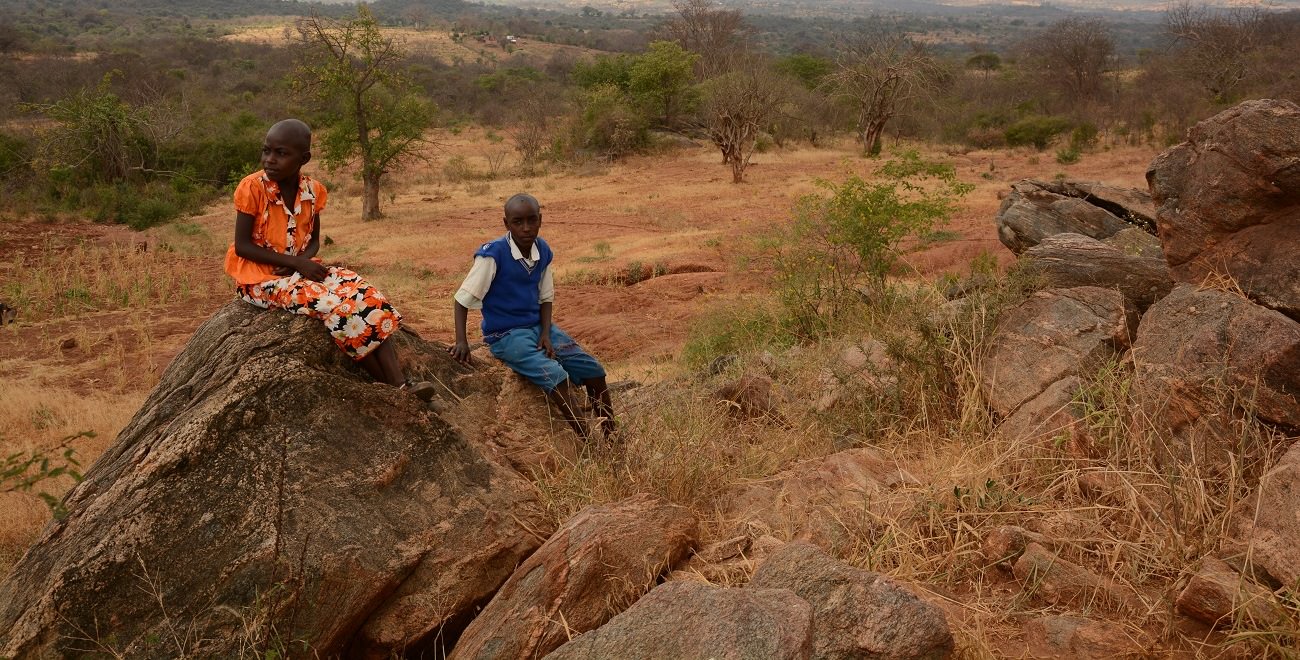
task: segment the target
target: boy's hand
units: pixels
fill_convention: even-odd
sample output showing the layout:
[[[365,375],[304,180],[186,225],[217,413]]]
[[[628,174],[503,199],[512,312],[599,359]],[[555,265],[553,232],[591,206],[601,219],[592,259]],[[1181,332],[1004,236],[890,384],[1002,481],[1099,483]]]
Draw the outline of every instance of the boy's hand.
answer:
[[[329,269],[322,264],[314,260],[302,258],[296,270],[305,278],[312,281],[320,282],[329,276]]]
[[[549,333],[540,336],[536,346],[543,351],[547,356],[553,359],[555,358],[555,353],[550,340]]]
[[[453,345],[448,347],[448,353],[457,361],[467,365],[472,365],[472,361],[470,353],[470,349],[467,342],[459,341]]]

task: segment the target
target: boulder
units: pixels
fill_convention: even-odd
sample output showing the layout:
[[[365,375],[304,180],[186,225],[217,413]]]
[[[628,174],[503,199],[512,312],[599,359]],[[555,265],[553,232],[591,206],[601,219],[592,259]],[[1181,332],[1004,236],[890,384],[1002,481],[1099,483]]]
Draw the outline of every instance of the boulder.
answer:
[[[659,660],[665,658],[710,658],[715,660],[784,659],[808,659],[812,649],[813,615],[811,605],[786,589],[734,589],[684,581],[675,581],[660,585],[632,606],[596,630],[576,637],[547,657],[551,660]]]
[[[1261,479],[1252,505],[1243,509],[1245,513],[1239,523],[1238,538],[1246,543],[1253,564],[1293,591],[1300,593],[1300,442],[1296,442]]]
[[[764,561],[752,577],[747,589],[789,589],[813,606],[813,659],[895,659],[948,658],[954,650],[954,641],[943,613],[939,608],[921,600],[901,584],[886,576],[853,567],[831,558],[815,546],[800,541],[786,544]]]
[[[1016,254],[1020,254],[1050,236],[1065,233],[1079,234],[1097,239],[1104,239],[1132,226],[1149,228],[1154,219],[1154,210],[1149,195],[1143,191],[1112,186],[1103,183],[1065,180],[1050,182],[1032,179],[1025,179],[1013,184],[1011,192],[1002,200],[996,219],[999,238],[1006,247]]]
[[[1300,324],[1277,312],[1261,307],[1237,294],[1215,289],[1199,289],[1191,285],[1178,285],[1171,294],[1152,306],[1143,317],[1133,349],[1136,370],[1131,394],[1153,428],[1179,456],[1191,448],[1226,451],[1236,446],[1241,434],[1233,428],[1233,420],[1244,416],[1246,409],[1264,421],[1300,430]]]
[[[915,479],[891,459],[872,449],[861,448],[842,451],[823,458],[805,461],[736,493],[726,514],[739,525],[738,534],[757,536],[767,534],[810,541],[827,546],[844,535],[844,525],[867,515],[868,509],[878,517],[907,504],[894,494],[895,489],[916,483]]]
[[[990,563],[1007,569],[1011,569],[1016,560],[1021,556],[1030,543],[1036,543],[1042,546],[1050,545],[1050,540],[1043,535],[1017,526],[1008,525],[996,528],[986,536],[982,546],[982,553]]]
[[[652,588],[660,574],[683,557],[695,541],[697,522],[688,510],[647,495],[639,495],[611,505],[587,507],[563,524],[541,547],[520,566],[463,633],[449,658],[522,659],[541,657],[562,645],[570,636],[596,629]]]
[[[1093,373],[1105,362],[1127,348],[1137,319],[1136,309],[1119,291],[1095,287],[1041,290],[1000,317],[990,344],[991,348],[981,367],[981,382],[987,401],[994,410],[1006,419],[1023,406],[1046,393],[1049,399],[1034,407],[1036,414],[1054,409],[1073,396],[1073,392],[1048,391],[1054,384]]]
[[[1143,250],[1139,244],[1135,254],[1127,251],[1116,245],[1078,234],[1066,233],[1048,237],[1023,253],[1023,258],[1030,260],[1028,266],[1041,275],[1049,285],[1062,288],[1088,286],[1119,290],[1140,309],[1145,309],[1172,289],[1173,282],[1159,248]],[[1121,233],[1135,232],[1154,240],[1150,235],[1136,229],[1128,229]],[[1121,245],[1134,245],[1130,243],[1115,241]]]
[[[523,560],[540,545],[550,525],[532,484],[488,458],[419,400],[394,388],[372,382],[332,344],[320,322],[232,302],[203,324],[173,361],[140,410],[67,497],[68,516],[50,524],[0,587],[0,657],[49,657],[84,649],[88,630],[114,653],[134,657],[235,656],[260,636],[294,640],[315,655],[387,656],[398,651],[434,651],[437,635],[453,638]],[[442,348],[405,336],[403,351],[414,363],[439,364],[446,378],[458,369]]]
[[[1231,626],[1239,620],[1264,627],[1272,625],[1280,620],[1282,612],[1273,599],[1270,591],[1244,577],[1224,562],[1213,557],[1205,557],[1200,568],[1177,597],[1175,605],[1179,612],[1212,626]]]
[[[1162,153],[1150,165],[1146,176],[1157,206],[1157,221],[1165,255],[1175,279],[1196,284],[1213,275],[1227,275],[1255,301],[1300,321],[1300,195],[1300,106],[1285,100],[1255,100],[1242,103],[1196,125],[1188,133],[1188,140]]]
[[[1128,658],[1149,657],[1151,650],[1151,641],[1142,633],[1132,631],[1116,623],[1094,620],[1076,616],[1047,616],[1031,620],[1025,624],[1024,631],[1028,657],[1045,660],[1109,660],[1115,658]]]
[[[729,413],[742,419],[754,419],[763,418],[780,422],[783,418],[779,410],[785,399],[774,382],[768,376],[747,374],[726,383],[715,390],[714,396],[716,400],[725,404]]]
[[[1083,567],[1063,559],[1038,543],[1031,542],[1025,548],[1011,570],[1026,592],[1052,603],[1074,607],[1100,608],[1134,612],[1143,611],[1141,601],[1129,590]]]

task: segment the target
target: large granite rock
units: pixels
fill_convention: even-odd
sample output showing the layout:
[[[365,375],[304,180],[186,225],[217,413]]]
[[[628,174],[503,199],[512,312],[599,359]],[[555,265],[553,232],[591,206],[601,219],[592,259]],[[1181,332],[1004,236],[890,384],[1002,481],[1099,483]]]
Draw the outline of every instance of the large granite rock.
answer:
[[[1098,239],[1104,239],[1134,225],[1153,231],[1155,212],[1149,195],[1144,191],[1113,186],[1103,183],[1066,180],[1062,181],[1048,181],[1025,179],[1014,184],[1000,206],[996,219],[999,239],[1012,252],[1020,254],[1048,237],[1064,233],[1078,234]]]
[[[1241,435],[1232,425],[1247,414],[1275,424],[1300,430],[1300,323],[1231,292],[1182,285],[1148,310],[1141,322],[1133,349],[1136,369],[1132,392],[1145,419],[1178,451],[1194,446],[1223,452],[1235,447]]]
[[[437,635],[454,636],[540,542],[550,526],[530,482],[489,460],[421,401],[389,386],[373,383],[331,343],[319,322],[233,302],[199,328],[131,422],[67,497],[68,517],[50,524],[0,587],[0,656],[26,658],[75,655],[92,633],[105,652],[132,657],[230,657],[274,636],[310,654],[387,657],[395,652],[435,652]],[[442,348],[405,336],[403,349],[412,362],[455,370]]]
[[[1128,250],[1111,242],[1115,237],[1101,241],[1078,234],[1066,233],[1048,237],[1024,253],[1023,258],[1029,260],[1030,266],[1053,287],[1064,288],[1083,286],[1117,289],[1140,309],[1145,309],[1172,289],[1173,282],[1158,244],[1144,247],[1130,240],[1127,244],[1136,247]],[[1155,242],[1155,238],[1138,229],[1126,229],[1123,233],[1136,233]]]
[[[540,549],[522,564],[461,636],[450,658],[526,659],[544,656],[567,641],[570,636],[596,629],[652,588],[660,574],[685,556],[696,539],[696,520],[685,507],[668,504],[648,495],[640,495],[611,505],[587,507],[563,524]]]
[[[1075,287],[1037,292],[1018,306],[1004,313],[999,319],[980,373],[983,391],[990,407],[1007,420],[1005,431],[1014,429],[1018,436],[1056,430],[1063,422],[1055,419],[1058,414],[1069,415],[1068,405],[1082,383],[1081,377],[1095,372],[1105,362],[1127,349],[1137,318],[1136,308],[1117,290],[1094,287]]]
[[[1242,103],[1196,125],[1189,132],[1187,141],[1162,153],[1151,163],[1146,176],[1158,208],[1157,220],[1166,258],[1176,279],[1194,284],[1216,274],[1230,276],[1253,300],[1300,320],[1300,212],[1300,106],[1285,100],[1255,100]]]
[[[809,658],[812,650],[813,610],[807,602],[786,589],[732,589],[685,581],[673,581],[657,587],[630,608],[596,630],[577,637],[546,657],[552,660],[660,660],[666,658],[733,660],[803,660]]]
[[[954,642],[943,612],[937,607],[921,600],[898,582],[886,576],[849,566],[830,557],[815,546],[804,542],[790,542],[768,557],[751,578],[748,589],[789,589],[812,605],[814,611],[813,658],[825,660],[869,659],[890,660],[947,658],[953,653]]]

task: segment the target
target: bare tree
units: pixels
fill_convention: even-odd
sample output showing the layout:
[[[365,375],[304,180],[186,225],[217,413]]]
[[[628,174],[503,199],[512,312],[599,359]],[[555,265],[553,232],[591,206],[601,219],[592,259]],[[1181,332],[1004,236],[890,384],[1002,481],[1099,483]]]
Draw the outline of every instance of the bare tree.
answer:
[[[906,104],[929,95],[942,76],[942,70],[937,61],[919,44],[902,34],[878,32],[861,35],[856,40],[841,46],[835,70],[825,79],[832,95],[848,100],[854,108],[856,131],[866,153],[879,153],[881,137],[886,125]]]
[[[663,36],[668,40],[674,41],[686,50],[699,54],[700,58],[696,65],[698,78],[705,79],[720,74],[730,67],[730,60],[747,50],[751,30],[747,27],[739,10],[720,8],[709,0],[676,0],[673,5],[677,15],[662,25]]]
[[[1264,25],[1264,13],[1257,7],[1241,7],[1222,9],[1182,2],[1169,8],[1164,19],[1165,32],[1173,39],[1175,52],[1182,73],[1196,81],[1217,101],[1227,100],[1249,74],[1254,52],[1258,49]]]
[[[1063,88],[1068,99],[1075,102],[1095,98],[1103,88],[1103,77],[1114,51],[1114,44],[1107,24],[1099,19],[1071,17],[1053,23],[1045,31],[1023,43],[1022,48],[1029,61],[1046,79],[1048,83]]]
[[[722,153],[724,162],[731,165],[734,183],[741,183],[753,152],[756,140],[762,129],[770,123],[787,101],[790,87],[777,83],[776,75],[766,61],[756,57],[748,57],[734,61],[731,69],[706,81],[699,116],[700,128]]]

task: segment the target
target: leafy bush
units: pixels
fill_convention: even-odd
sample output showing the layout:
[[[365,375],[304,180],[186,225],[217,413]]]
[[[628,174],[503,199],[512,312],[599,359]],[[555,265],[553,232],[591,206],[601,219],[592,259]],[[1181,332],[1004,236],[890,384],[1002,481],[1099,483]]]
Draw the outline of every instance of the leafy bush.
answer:
[[[583,148],[598,151],[609,158],[617,158],[643,149],[649,145],[648,123],[645,117],[630,105],[624,93],[613,85],[601,85],[590,90],[583,96],[582,110],[576,128],[576,142]]]
[[[1085,122],[1075,127],[1070,136],[1070,147],[1077,152],[1092,146],[1096,143],[1098,135],[1098,128],[1094,124]]]
[[[973,186],[959,182],[951,165],[924,161],[913,151],[884,164],[876,173],[884,181],[868,182],[854,175],[842,183],[817,182],[829,195],[809,194],[797,200],[793,225],[772,237],[766,244],[774,258],[779,294],[791,332],[807,339],[826,335],[836,319],[861,298],[862,291],[881,293],[887,290],[886,277],[898,267],[901,255],[909,248],[931,236],[953,213],[957,199],[971,190]]]
[[[1036,115],[1023,118],[1006,128],[1005,135],[1007,144],[1011,146],[1032,145],[1040,151],[1045,149],[1053,138],[1071,129],[1071,121],[1061,117]]]
[[[1056,155],[1056,163],[1065,165],[1077,163],[1080,159],[1081,153],[1077,147],[1072,146],[1068,148],[1057,150]]]

